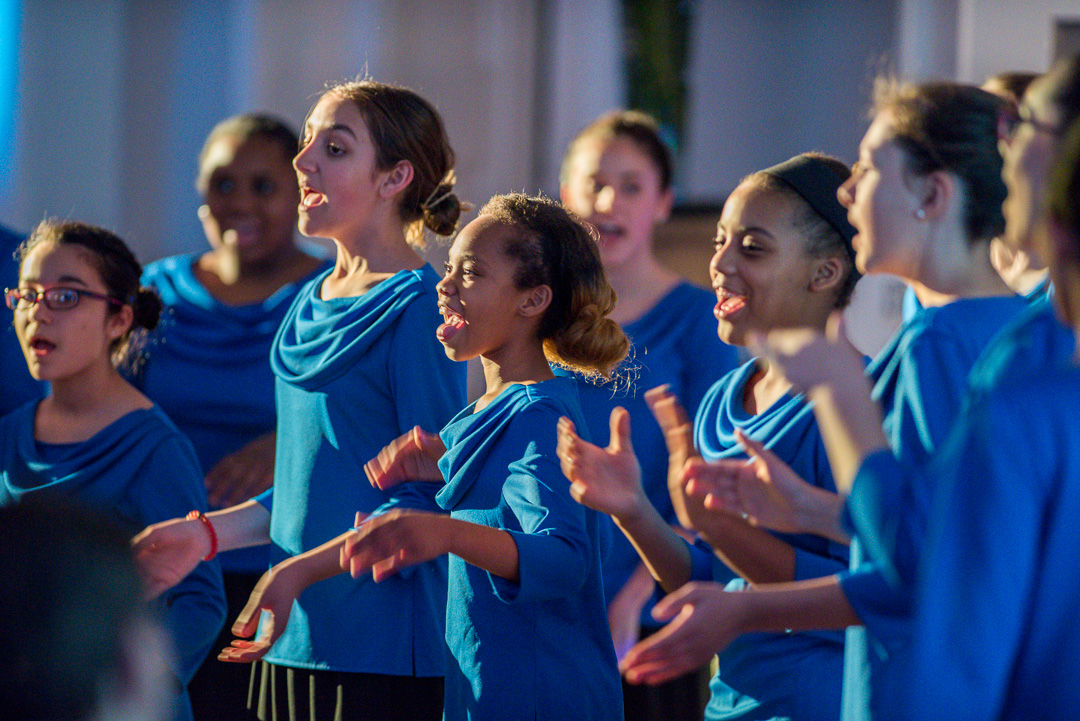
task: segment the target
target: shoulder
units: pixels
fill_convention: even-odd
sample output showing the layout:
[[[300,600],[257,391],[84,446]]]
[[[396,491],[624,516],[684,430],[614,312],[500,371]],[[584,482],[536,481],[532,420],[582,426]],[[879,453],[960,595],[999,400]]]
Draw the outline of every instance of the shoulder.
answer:
[[[191,266],[199,258],[200,253],[189,253],[162,258],[146,264],[143,268],[142,283],[146,285],[155,285],[163,280],[175,279],[190,272]]]

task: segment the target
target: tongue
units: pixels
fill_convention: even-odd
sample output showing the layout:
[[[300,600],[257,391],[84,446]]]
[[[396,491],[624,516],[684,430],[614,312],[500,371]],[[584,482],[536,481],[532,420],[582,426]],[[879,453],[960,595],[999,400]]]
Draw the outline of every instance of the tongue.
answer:
[[[457,334],[457,332],[464,326],[464,321],[458,319],[457,321],[444,323],[440,325],[437,331],[437,338],[441,341],[448,341]]]
[[[741,309],[745,304],[745,298],[741,297],[730,297],[722,302],[720,306],[721,312],[725,315],[729,315]]]

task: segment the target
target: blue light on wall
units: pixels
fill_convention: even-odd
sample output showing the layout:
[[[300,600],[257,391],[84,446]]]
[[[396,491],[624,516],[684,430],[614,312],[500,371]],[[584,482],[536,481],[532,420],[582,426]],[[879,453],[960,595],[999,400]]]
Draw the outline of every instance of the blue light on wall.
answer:
[[[11,170],[13,165],[16,137],[15,112],[17,96],[17,89],[21,0],[0,0],[0,195],[7,195],[13,183]]]

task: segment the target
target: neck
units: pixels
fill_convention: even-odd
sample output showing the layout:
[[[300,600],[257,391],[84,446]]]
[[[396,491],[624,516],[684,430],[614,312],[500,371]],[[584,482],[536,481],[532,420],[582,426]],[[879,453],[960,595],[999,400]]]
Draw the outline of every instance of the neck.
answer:
[[[539,343],[530,343],[528,347],[512,349],[502,349],[485,354],[481,359],[485,380],[485,394],[476,404],[479,411],[510,385],[538,383],[555,377]]]
[[[962,298],[995,297],[1015,295],[992,265],[987,245],[983,243],[965,244],[963,249],[956,248],[956,244],[937,243],[931,245],[931,251],[919,265],[918,271],[905,279],[911,284],[921,304],[925,307],[941,306]]]
[[[56,410],[68,415],[79,415],[90,414],[101,408],[111,404],[127,384],[108,360],[86,369],[77,375],[51,381],[50,403]]]
[[[613,320],[622,325],[638,319],[654,306],[656,302],[674,286],[679,280],[678,276],[660,263],[651,252],[647,252],[644,256],[630,260],[617,266],[604,266],[607,279],[617,296],[617,304],[610,316]]]

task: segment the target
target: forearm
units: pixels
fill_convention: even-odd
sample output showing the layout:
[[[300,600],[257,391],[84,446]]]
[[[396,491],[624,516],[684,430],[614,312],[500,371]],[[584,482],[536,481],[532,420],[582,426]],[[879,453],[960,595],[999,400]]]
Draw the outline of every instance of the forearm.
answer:
[[[844,545],[850,544],[850,536],[844,529],[841,521],[844,507],[844,496],[816,487],[811,487],[797,498],[794,510],[800,526],[804,532],[820,536]]]
[[[698,522],[695,529],[712,547],[717,556],[733,570],[752,584],[780,583],[793,581],[795,576],[796,556],[794,548],[766,531],[751,526],[741,519],[729,514],[711,514]]]
[[[217,539],[219,552],[270,543],[270,513],[263,505],[254,500],[250,500],[235,506],[206,514],[213,526]],[[207,534],[207,544],[209,544],[209,534]]]
[[[520,580],[520,572],[518,548],[511,534],[504,530],[483,525],[455,519],[445,516],[433,516],[436,523],[445,524],[448,552],[456,555],[466,562],[495,575],[515,583]]]
[[[668,593],[673,592],[691,579],[692,565],[690,555],[685,543],[664,520],[652,505],[646,501],[638,512],[631,516],[621,518],[614,517],[615,522],[635,548],[653,577]]]
[[[313,549],[287,559],[277,564],[272,570],[275,574],[289,574],[294,577],[302,590],[313,584],[346,571],[341,564],[341,553],[345,546],[345,541],[354,531],[350,530]]]
[[[838,491],[845,495],[849,492],[855,475],[862,461],[867,455],[889,445],[882,430],[883,417],[881,409],[871,396],[866,378],[842,386],[824,385],[815,388],[807,395],[814,402],[814,411],[831,466]]]
[[[842,590],[836,576],[813,580],[753,587],[735,595],[734,603],[742,632],[766,631],[781,632],[785,631],[836,630],[861,624],[861,620],[852,608]]]

